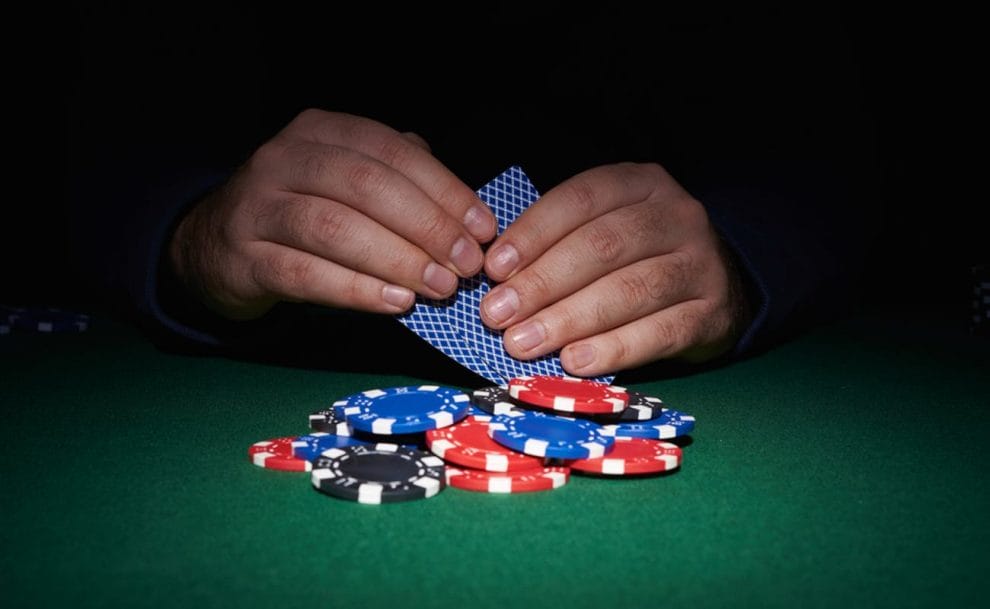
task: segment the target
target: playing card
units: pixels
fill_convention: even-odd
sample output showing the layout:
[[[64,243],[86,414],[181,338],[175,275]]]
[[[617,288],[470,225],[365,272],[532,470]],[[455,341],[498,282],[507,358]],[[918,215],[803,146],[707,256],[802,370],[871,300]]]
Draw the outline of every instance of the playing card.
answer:
[[[501,384],[514,377],[534,374],[565,375],[559,359],[559,351],[534,360],[522,361],[511,357],[503,348],[502,332],[489,329],[482,323],[479,313],[480,300],[491,288],[491,282],[483,272],[474,277],[460,280],[458,292],[446,300],[434,300],[418,297],[413,308],[408,312],[397,317],[399,321],[433,346],[465,367],[495,384]],[[499,234],[540,196],[520,167],[514,165],[477,191],[478,196],[489,205],[497,219]],[[610,383],[614,377],[607,376],[594,379]]]
[[[524,361],[513,358],[504,349],[501,331],[492,330],[483,324],[479,312],[481,299],[491,290],[492,282],[483,272],[476,276],[461,280],[457,296],[447,311],[448,317],[474,352],[496,373],[505,381],[511,378],[538,374],[561,376],[566,374],[561,365],[558,352],[554,352],[532,360]],[[492,210],[496,217],[499,235],[530,205],[539,198],[539,193],[520,167],[514,165],[477,191],[478,195]],[[614,377],[609,376],[594,379],[610,383]]]

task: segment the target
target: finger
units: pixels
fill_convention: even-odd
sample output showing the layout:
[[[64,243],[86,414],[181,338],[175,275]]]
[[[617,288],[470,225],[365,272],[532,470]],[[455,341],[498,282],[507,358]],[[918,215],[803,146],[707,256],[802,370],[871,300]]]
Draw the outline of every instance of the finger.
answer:
[[[638,262],[605,276],[578,292],[544,309],[505,332],[503,339],[506,350],[514,357],[521,359],[531,359],[553,351],[575,341],[607,331],[694,297],[695,289],[691,281],[691,263],[687,256],[678,252]]]
[[[403,132],[401,135],[414,144],[425,150],[427,152],[431,152],[431,148],[427,141],[416,133],[411,131],[409,132]]]
[[[503,281],[536,259],[562,238],[580,226],[616,208],[646,200],[658,185],[658,166],[624,163],[593,168],[569,179],[549,191],[515,220],[492,245],[487,254],[485,268],[488,275],[496,281]]]
[[[259,288],[283,300],[313,303],[335,308],[346,308],[377,313],[395,314],[406,310],[413,304],[415,296],[408,288],[391,284],[305,252],[269,242],[256,242],[255,263],[251,269],[251,277]]]
[[[391,167],[351,149],[319,144],[304,143],[291,146],[275,152],[283,157],[270,165],[280,168],[277,176],[286,190],[337,201],[359,211],[424,250],[437,261],[464,277],[475,275],[484,263],[480,247],[471,234],[402,174]]]
[[[568,373],[579,376],[593,376],[612,373],[642,365],[658,359],[677,357],[708,343],[708,337],[714,333],[710,302],[700,299],[682,302],[614,329],[567,346],[561,353],[561,363]],[[715,320],[715,324],[722,325],[722,320]],[[709,358],[718,353],[711,352]]]
[[[292,195],[282,200],[273,201],[265,212],[256,217],[256,234],[260,237],[337,263],[345,267],[390,283],[404,286],[431,298],[445,298],[455,291],[458,280],[456,275],[436,262],[425,252],[373,220],[349,207],[334,201],[306,195]]]
[[[493,214],[477,195],[429,152],[429,147],[414,143],[393,129],[381,123],[365,118],[347,114],[308,110],[300,115],[290,126],[301,135],[319,143],[347,147],[363,153],[401,172],[450,215],[460,221],[478,242],[486,243],[495,236],[496,222]]]
[[[668,224],[661,219],[665,209],[648,202],[616,209],[574,230],[533,262],[486,295],[481,304],[481,315],[485,324],[493,328],[503,328],[526,318],[552,303],[557,302],[611,272],[641,260],[673,250],[680,241],[679,229],[683,224]]]

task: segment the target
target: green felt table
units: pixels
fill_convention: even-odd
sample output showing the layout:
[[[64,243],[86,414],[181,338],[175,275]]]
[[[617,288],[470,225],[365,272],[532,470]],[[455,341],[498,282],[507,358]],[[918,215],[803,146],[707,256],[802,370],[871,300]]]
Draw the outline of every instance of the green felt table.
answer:
[[[577,477],[553,492],[493,496],[449,488],[429,500],[370,507],[326,496],[312,489],[307,474],[265,470],[248,463],[247,447],[257,440],[306,432],[308,414],[340,397],[363,389],[446,380],[374,371],[341,371],[163,352],[130,327],[99,321],[83,335],[0,336],[0,401],[3,411],[0,597],[5,606],[238,607],[966,607],[985,603],[990,591],[990,441],[990,361],[986,343],[936,319],[864,317],[822,327],[756,357],[694,374],[633,382],[630,387],[660,396],[699,420],[679,471],[662,477],[630,480]]]

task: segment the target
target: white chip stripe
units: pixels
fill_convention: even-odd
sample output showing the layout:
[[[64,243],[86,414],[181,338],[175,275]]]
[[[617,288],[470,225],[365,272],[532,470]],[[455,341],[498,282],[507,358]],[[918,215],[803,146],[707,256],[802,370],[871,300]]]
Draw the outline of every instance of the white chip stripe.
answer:
[[[456,445],[448,440],[444,439],[438,439],[431,442],[430,447],[431,451],[442,458],[444,458],[447,451],[456,447]]]
[[[446,412],[440,412],[429,415],[429,418],[433,419],[436,423],[437,428],[441,428],[451,426],[454,422],[452,413]]]
[[[605,458],[601,464],[601,471],[606,474],[621,475],[625,474],[625,461],[622,459],[613,459]]]
[[[507,477],[494,477],[489,479],[488,484],[488,493],[512,493],[512,479]]]
[[[414,485],[418,486],[424,489],[425,493],[424,497],[429,498],[439,493],[442,487],[439,479],[424,477],[415,481]]]
[[[420,459],[421,462],[428,467],[439,467],[444,466],[443,460],[435,456],[425,456]]]
[[[659,426],[654,426],[657,430],[659,439],[668,439],[672,438],[676,436],[678,432],[677,427],[670,425],[657,425]]]
[[[617,398],[607,398],[604,400],[612,405],[613,412],[619,412],[623,411],[626,407],[627,403],[621,399]]]
[[[470,401],[470,397],[465,394],[461,393],[460,394],[456,394],[453,399],[454,403],[461,402],[465,402]]]
[[[589,455],[585,458],[596,458],[604,456],[605,452],[605,445],[603,444],[592,442],[582,443],[579,445],[586,449]]]
[[[327,469],[316,469],[312,471],[311,479],[312,485],[318,488],[321,482],[325,480],[335,478],[336,476],[331,470]]]
[[[378,389],[369,390],[362,392],[362,396],[363,395],[369,398],[375,398],[380,397],[386,395],[385,391]]]
[[[372,433],[388,435],[392,434],[392,428],[397,419],[388,419],[380,418],[382,419],[377,419],[372,422]]]
[[[507,455],[487,454],[485,458],[485,467],[486,471],[506,472],[508,469],[508,459]]]
[[[376,483],[364,483],[359,486],[357,499],[358,503],[367,504],[373,504],[377,505],[382,503],[382,497],[383,485]]]
[[[547,441],[535,439],[527,439],[525,443],[523,453],[531,455],[545,457],[548,444]]]
[[[647,406],[634,405],[629,407],[636,411],[636,420],[648,420],[653,413],[653,409]]]
[[[575,400],[573,397],[559,396],[555,396],[553,402],[553,409],[568,412],[574,412],[575,408]]]
[[[566,483],[567,479],[567,475],[562,472],[551,472],[543,474],[543,476],[551,479],[554,488],[558,488],[562,486]]]
[[[673,469],[679,466],[680,460],[677,455],[667,454],[659,455],[658,454],[657,459],[665,463],[667,469]]]
[[[436,385],[424,385],[418,387],[418,390],[423,391],[434,392],[439,391],[440,387]]]
[[[257,466],[264,467],[266,462],[268,458],[274,456],[274,454],[265,452],[261,452],[259,453],[255,453],[252,458],[253,464]]]

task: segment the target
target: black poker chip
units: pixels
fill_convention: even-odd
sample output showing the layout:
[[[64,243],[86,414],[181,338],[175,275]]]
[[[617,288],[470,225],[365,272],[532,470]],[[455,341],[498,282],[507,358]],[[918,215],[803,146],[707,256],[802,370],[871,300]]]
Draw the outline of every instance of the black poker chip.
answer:
[[[348,446],[327,450],[314,462],[311,477],[312,484],[318,490],[328,495],[367,504],[392,503],[433,497],[446,487],[444,460],[428,452],[403,447],[396,444],[381,443],[368,446]]]
[[[525,409],[519,402],[510,396],[507,385],[496,385],[478,389],[472,392],[471,397],[471,403],[479,409],[489,414],[494,415],[505,414],[511,411]]]

